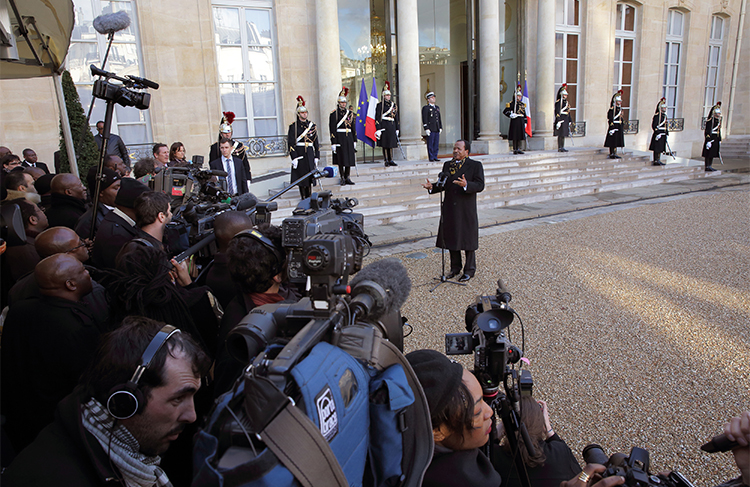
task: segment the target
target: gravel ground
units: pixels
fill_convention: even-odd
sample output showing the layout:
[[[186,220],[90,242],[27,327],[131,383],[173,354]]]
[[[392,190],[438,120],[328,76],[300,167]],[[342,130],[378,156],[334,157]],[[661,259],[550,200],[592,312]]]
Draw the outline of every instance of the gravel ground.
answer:
[[[427,348],[443,351],[443,333],[464,332],[463,313],[478,295],[494,294],[497,278],[502,278],[513,297],[511,304],[525,324],[526,351],[534,381],[534,396],[548,401],[553,427],[581,460],[581,449],[590,442],[601,444],[608,453],[627,452],[636,445],[651,452],[652,471],[678,469],[697,486],[712,486],[738,474],[731,454],[703,455],[698,446],[720,431],[727,419],[750,407],[750,191],[746,189],[709,193],[578,219],[545,224],[483,237],[477,252],[478,274],[464,287],[444,283],[432,293],[433,277],[440,274],[441,257],[431,246],[422,251],[397,254],[407,268],[414,287],[402,311],[415,329],[405,340],[406,351]],[[521,325],[517,318],[509,329],[513,343],[521,346]]]

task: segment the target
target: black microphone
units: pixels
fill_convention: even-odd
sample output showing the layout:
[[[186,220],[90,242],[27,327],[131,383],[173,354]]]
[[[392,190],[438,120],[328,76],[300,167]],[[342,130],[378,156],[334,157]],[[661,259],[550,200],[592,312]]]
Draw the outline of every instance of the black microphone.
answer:
[[[109,34],[110,35],[123,30],[129,27],[131,22],[130,18],[125,10],[112,13],[100,15],[93,20],[93,28],[99,33],[104,35]]]
[[[704,452],[711,453],[726,452],[732,450],[737,447],[741,446],[738,442],[729,440],[725,433],[720,435],[714,436],[711,440],[700,447]]]
[[[126,77],[135,83],[140,84],[148,88],[159,89],[159,84],[153,81],[144,78],[131,75],[127,75]]]
[[[512,299],[510,292],[508,292],[503,283],[502,279],[498,279],[497,284],[497,288],[496,293],[499,300],[500,301],[505,303],[509,303]]]
[[[435,186],[440,187],[444,187],[447,181],[448,175],[448,173],[441,171],[439,174],[437,182],[436,181]]]
[[[225,171],[217,169],[210,169],[212,170],[208,170],[209,174],[222,177],[227,177],[228,175],[229,174]]]
[[[113,73],[108,72],[101,69],[92,64],[91,63],[90,68],[91,72],[93,76],[103,76],[107,78],[117,78],[117,76]]]
[[[376,320],[394,311],[398,311],[403,305],[408,297],[412,285],[406,269],[397,258],[387,258],[370,264],[357,273],[350,282],[353,297],[352,304],[356,306],[361,306],[366,313],[371,319]]]
[[[235,211],[243,211],[255,207],[257,203],[257,197],[251,193],[246,193],[240,195],[236,197],[231,197],[231,204],[236,204]]]

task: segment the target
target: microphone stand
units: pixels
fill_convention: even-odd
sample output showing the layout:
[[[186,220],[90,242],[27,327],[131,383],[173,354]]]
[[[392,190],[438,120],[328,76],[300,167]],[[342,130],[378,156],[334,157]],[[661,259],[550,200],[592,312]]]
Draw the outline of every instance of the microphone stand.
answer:
[[[461,286],[466,286],[466,284],[464,283],[448,280],[445,274],[445,244],[444,240],[445,234],[445,228],[443,228],[444,217],[443,216],[443,204],[444,200],[443,196],[445,189],[445,184],[443,184],[443,188],[440,192],[440,212],[439,229],[442,229],[440,243],[441,251],[442,271],[441,276],[432,279],[439,281],[429,292],[432,292],[444,283],[448,283]]]

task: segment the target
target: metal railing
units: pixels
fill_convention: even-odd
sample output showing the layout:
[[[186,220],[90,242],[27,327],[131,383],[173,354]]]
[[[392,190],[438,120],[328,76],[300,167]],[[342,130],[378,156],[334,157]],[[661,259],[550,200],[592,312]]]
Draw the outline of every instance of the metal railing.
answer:
[[[706,125],[707,121],[707,117],[702,117],[701,120],[701,130],[705,130]]]
[[[624,128],[624,134],[637,134],[639,131],[639,120],[630,120],[625,123]]]
[[[246,151],[249,158],[257,158],[275,155],[288,155],[287,135],[273,135],[271,136],[239,138],[234,139],[241,142],[247,147]],[[131,161],[134,162],[144,157],[153,157],[152,150],[154,143],[145,143],[141,144],[129,144],[126,146],[131,157]]]
[[[684,118],[676,118],[672,119],[668,119],[667,124],[667,128],[669,132],[676,132],[684,130]]]
[[[146,144],[130,144],[126,146],[127,149],[130,155],[131,163],[135,163],[140,159],[146,157],[153,157],[152,148],[153,150],[153,143],[148,143]]]
[[[586,124],[585,120],[580,122],[572,122],[570,125],[570,137],[582,137],[586,135]]]

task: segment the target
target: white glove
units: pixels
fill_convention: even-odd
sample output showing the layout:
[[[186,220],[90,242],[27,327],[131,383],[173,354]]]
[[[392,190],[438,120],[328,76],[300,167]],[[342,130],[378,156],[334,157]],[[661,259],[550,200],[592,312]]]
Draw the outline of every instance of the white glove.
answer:
[[[563,122],[562,121],[558,121],[556,125],[556,129],[559,130]]]
[[[398,137],[400,133],[400,131],[398,130],[396,130],[396,136]]]
[[[336,152],[336,147],[334,144],[332,147],[332,153],[335,154]]]
[[[513,112],[513,113],[510,114],[510,118],[513,119],[514,119],[518,117],[518,114],[517,114]]]
[[[443,129],[441,129],[443,128],[439,129],[439,133],[442,133]]]
[[[710,139],[706,144],[706,149],[710,149],[712,145],[712,141]]]
[[[429,129],[425,129],[426,135],[429,136],[430,136],[431,132]]]
[[[314,158],[314,163],[317,169],[317,167],[319,162],[319,158]]]
[[[381,138],[381,134],[382,130],[377,130],[379,131],[376,131],[375,135],[377,140],[379,140]]]
[[[609,131],[609,135],[613,135],[616,131],[616,129],[613,129]]]
[[[660,140],[660,138],[664,135],[660,133],[660,135],[659,133],[656,137],[656,140]]]
[[[299,161],[299,158],[295,159],[293,159],[291,163],[293,168],[293,169],[297,169]]]

